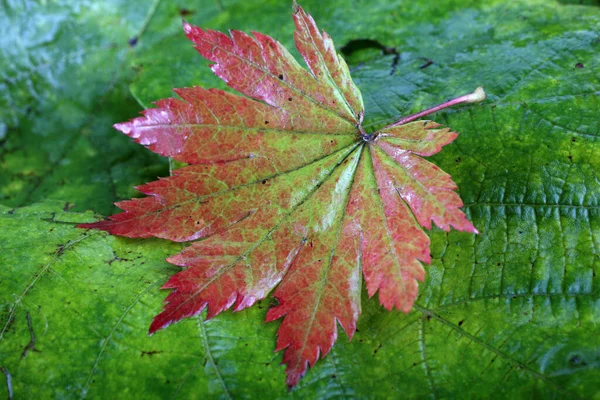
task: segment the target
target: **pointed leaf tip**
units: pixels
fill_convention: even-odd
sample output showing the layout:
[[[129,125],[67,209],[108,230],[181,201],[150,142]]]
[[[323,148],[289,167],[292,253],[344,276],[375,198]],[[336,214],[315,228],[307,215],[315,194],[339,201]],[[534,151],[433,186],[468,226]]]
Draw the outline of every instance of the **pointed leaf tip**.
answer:
[[[113,125],[113,128],[127,135],[129,135],[131,131],[132,127],[130,126],[133,125],[129,122],[125,122],[123,123],[117,123]]]
[[[183,29],[186,35],[190,33],[191,32],[193,28],[191,24],[190,24],[184,20],[182,20],[182,23]]]
[[[170,324],[165,324],[157,323],[157,317],[155,317],[150,326],[148,332],[148,336],[152,336],[153,335],[158,331],[168,326]]]

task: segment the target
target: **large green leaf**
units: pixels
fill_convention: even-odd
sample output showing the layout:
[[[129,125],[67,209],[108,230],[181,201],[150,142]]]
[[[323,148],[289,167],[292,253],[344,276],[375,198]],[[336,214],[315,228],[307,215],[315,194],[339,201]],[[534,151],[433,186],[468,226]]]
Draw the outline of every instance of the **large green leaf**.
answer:
[[[432,160],[452,175],[480,236],[432,230],[432,262],[415,308],[409,315],[385,311],[363,294],[363,312],[353,341],[343,338],[291,393],[286,392],[280,354],[273,353],[277,323],[262,323],[269,304],[239,313],[226,313],[206,323],[202,318],[185,321],[148,338],[147,327],[165,295],[158,288],[176,269],[162,260],[181,248],[158,240],[126,240],[75,229],[74,224],[94,220],[93,214],[76,212],[88,209],[107,215],[114,200],[129,197],[132,185],[169,173],[165,163],[111,130],[110,124],[133,117],[140,106],[169,95],[171,86],[219,86],[180,32],[180,14],[194,24],[224,30],[228,28],[263,31],[292,47],[291,5],[276,1],[161,1],[144,4],[123,1],[40,5],[27,2],[9,3],[0,13],[0,169],[1,216],[0,289],[0,365],[10,376],[15,397],[247,398],[252,397],[506,397],[600,398],[596,383],[600,380],[600,292],[597,275],[600,270],[600,140],[600,59],[600,11],[597,7],[568,5],[552,1],[482,2],[454,1],[426,2],[358,1],[306,1],[302,4],[340,45],[354,39],[368,38],[397,49],[400,61],[392,72],[395,55],[369,49],[348,54],[355,78],[365,98],[370,129],[484,84],[489,100],[483,104],[440,113],[436,118],[462,135]],[[0,396],[7,396],[8,386],[0,383]],[[31,349],[31,326],[37,351]],[[60,200],[33,204],[44,198]],[[139,38],[133,48],[127,41]]]
[[[22,206],[46,198],[68,200],[79,210],[91,209],[106,214],[113,210],[112,203],[133,193],[132,182],[150,179],[168,172],[166,160],[138,150],[127,138],[114,134],[112,124],[135,114],[139,107],[128,92],[128,84],[140,70],[129,65],[134,54],[174,31],[181,32],[179,14],[184,9],[173,2],[149,1],[141,8],[139,2],[112,0],[84,3],[76,0],[50,3],[25,0],[9,2],[0,9],[0,169],[0,202],[12,206]],[[203,10],[202,17],[208,19],[218,12],[217,5],[213,4]],[[152,20],[153,31],[149,32],[149,24]]]

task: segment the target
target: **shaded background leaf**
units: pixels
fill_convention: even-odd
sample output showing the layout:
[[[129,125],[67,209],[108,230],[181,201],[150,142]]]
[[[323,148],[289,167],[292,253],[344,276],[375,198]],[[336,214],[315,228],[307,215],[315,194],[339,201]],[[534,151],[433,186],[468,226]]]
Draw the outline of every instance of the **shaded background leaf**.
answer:
[[[351,39],[371,38],[401,54],[392,74],[393,55],[370,49],[346,55],[363,95],[370,130],[482,84],[490,98],[483,106],[452,109],[436,116],[436,121],[452,126],[462,137],[432,159],[456,180],[470,217],[482,235],[432,230],[432,262],[415,311],[408,315],[382,310],[375,301],[364,301],[358,331],[350,344],[343,336],[330,353],[291,393],[296,397],[353,397],[398,394],[419,397],[596,397],[600,358],[597,342],[600,302],[598,283],[600,236],[598,157],[600,75],[598,63],[600,12],[597,7],[568,5],[553,1],[477,2],[447,0],[434,5],[387,1],[327,2],[302,2],[340,47]],[[278,323],[263,324],[269,302],[235,315],[226,313],[205,324],[199,319],[183,322],[150,338],[145,329],[165,296],[157,288],[177,270],[162,260],[181,248],[161,241],[137,241],[85,234],[72,226],[95,219],[86,209],[105,215],[115,211],[111,202],[133,195],[132,185],[168,174],[168,164],[109,128],[112,124],[133,116],[141,106],[171,94],[170,87],[195,85],[222,87],[181,34],[181,17],[196,25],[223,30],[228,28],[267,32],[291,49],[290,5],[283,2],[178,2],[165,0],[145,3],[105,2],[82,6],[80,2],[45,5],[29,2],[9,3],[0,15],[0,122],[0,188],[2,208],[0,295],[0,363],[11,375],[15,396],[108,397],[129,392],[147,398],[210,396],[216,397],[287,396],[280,355],[273,352],[273,339]],[[27,312],[35,334],[35,349],[20,358],[30,342]],[[0,396],[6,396],[6,385],[0,384]]]

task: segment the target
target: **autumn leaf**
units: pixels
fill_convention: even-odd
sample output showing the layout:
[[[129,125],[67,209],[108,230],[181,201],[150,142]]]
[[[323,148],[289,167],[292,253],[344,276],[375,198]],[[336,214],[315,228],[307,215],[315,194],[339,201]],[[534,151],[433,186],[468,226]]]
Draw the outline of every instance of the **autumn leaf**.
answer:
[[[208,309],[208,319],[230,308],[238,312],[271,294],[279,302],[267,312],[266,321],[283,318],[278,334],[277,350],[284,350],[288,386],[295,386],[308,368],[329,352],[337,337],[337,320],[351,339],[360,313],[360,293],[363,276],[369,296],[379,293],[379,302],[387,309],[411,310],[418,292],[418,281],[424,281],[423,262],[430,263],[429,238],[421,227],[432,228],[432,222],[443,230],[477,231],[460,209],[463,204],[449,175],[421,157],[435,154],[458,135],[436,123],[417,119],[451,105],[481,101],[486,97],[482,89],[403,119],[376,132],[366,133],[362,126],[364,108],[360,92],[351,79],[348,68],[327,33],[319,31],[313,19],[298,6],[294,6],[295,43],[309,69],[304,69],[281,44],[264,34],[231,31],[229,35],[184,24],[185,33],[201,55],[212,62],[212,71],[243,96],[201,87],[174,89],[179,98],[162,99],[140,117],[114,126],[154,152],[188,164],[169,177],[137,187],[148,197],[124,201],[117,204],[124,212],[97,223],[78,225],[129,237],[156,237],[193,244],[167,260],[183,268],[162,287],[173,290],[166,299],[164,310],[151,322],[150,333]]]

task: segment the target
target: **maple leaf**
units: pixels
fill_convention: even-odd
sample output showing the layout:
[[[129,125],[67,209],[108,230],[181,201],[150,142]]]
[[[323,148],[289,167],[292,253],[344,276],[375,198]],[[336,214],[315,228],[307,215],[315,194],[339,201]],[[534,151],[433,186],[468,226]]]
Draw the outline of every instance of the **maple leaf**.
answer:
[[[418,294],[418,281],[424,281],[423,262],[430,263],[429,238],[423,230],[435,224],[443,230],[455,229],[477,233],[460,209],[463,204],[449,175],[421,157],[435,154],[458,135],[434,122],[415,120],[453,104],[480,102],[486,97],[482,89],[405,118],[369,135],[362,128],[364,109],[361,95],[328,34],[319,31],[312,17],[295,4],[293,15],[296,27],[295,43],[310,70],[303,69],[282,45],[264,34],[233,31],[228,35],[184,23],[184,31],[201,55],[212,62],[213,72],[244,97],[219,90],[198,87],[175,89],[180,98],[161,99],[141,117],[114,126],[152,151],[188,164],[169,177],[136,188],[148,197],[116,203],[124,212],[103,221],[78,226],[105,230],[113,234],[131,237],[156,237],[193,244],[167,260],[185,269],[171,277],[163,288],[172,290],[165,300],[164,310],[152,320],[151,333],[208,308],[208,319],[229,308],[239,311],[272,293],[279,303],[267,312],[266,321],[283,318],[278,333],[276,351],[284,350],[288,386],[294,386],[310,367],[330,350],[337,337],[337,320],[351,339],[360,313],[360,292],[363,276],[370,297],[379,292],[379,302],[386,308],[409,312]]]

